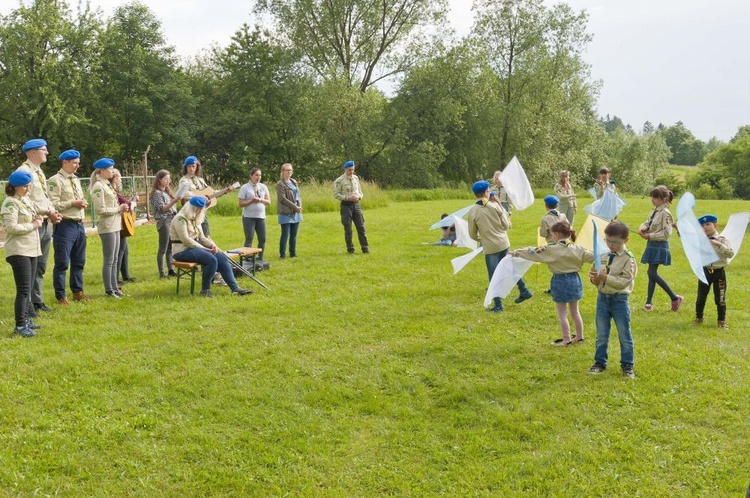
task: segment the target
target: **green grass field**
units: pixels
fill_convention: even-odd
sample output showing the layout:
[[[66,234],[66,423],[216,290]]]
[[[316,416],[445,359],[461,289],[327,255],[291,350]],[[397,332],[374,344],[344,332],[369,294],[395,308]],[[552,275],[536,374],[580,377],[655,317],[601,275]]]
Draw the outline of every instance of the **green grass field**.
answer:
[[[615,335],[610,347],[610,369],[599,377],[585,374],[593,361],[595,288],[587,283],[581,306],[586,328],[584,345],[554,349],[548,343],[560,335],[554,305],[545,293],[550,275],[545,267],[532,268],[525,279],[536,296],[518,306],[508,298],[504,314],[485,313],[482,303],[488,280],[481,256],[456,276],[451,274],[450,259],[468,250],[422,245],[439,239],[439,232],[426,230],[441,214],[470,204],[467,199],[394,202],[365,212],[372,254],[347,256],[337,212],[308,213],[300,229],[297,259],[278,260],[279,229],[274,216],[269,216],[268,271],[257,275],[272,289],[267,292],[244,277],[240,284],[256,291],[251,297],[234,297],[219,287],[213,300],[176,293],[174,281],[157,280],[155,227],[140,227],[130,246],[131,273],[141,281],[126,287],[128,298],[117,302],[103,299],[99,237],[89,237],[86,292],[97,299],[91,303],[74,303],[41,320],[43,331],[36,339],[11,339],[14,288],[9,264],[0,265],[2,319],[0,349],[0,494],[4,496],[568,496],[743,496],[750,477],[748,409],[750,247],[746,245],[728,270],[728,331],[715,328],[715,306],[708,302],[705,326],[692,326],[697,279],[689,270],[679,239],[672,238],[673,265],[660,272],[686,302],[678,313],[669,312],[669,298],[658,289],[651,314],[642,311],[647,281],[643,264],[632,300],[637,380],[623,379],[618,368],[619,348]],[[543,209],[539,200],[532,208],[513,214],[512,247],[532,245]],[[240,218],[211,216],[214,237],[225,250],[243,244]],[[750,210],[749,202],[699,201],[696,213],[713,212],[724,222],[730,213]],[[635,228],[649,215],[649,199],[631,198],[621,218]],[[639,258],[646,244],[639,237],[628,245]],[[47,302],[54,302],[51,281],[47,281]]]

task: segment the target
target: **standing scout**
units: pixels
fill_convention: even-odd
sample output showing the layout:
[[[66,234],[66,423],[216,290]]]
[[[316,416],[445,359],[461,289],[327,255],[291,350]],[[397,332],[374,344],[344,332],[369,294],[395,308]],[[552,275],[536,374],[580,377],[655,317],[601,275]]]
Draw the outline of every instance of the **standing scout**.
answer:
[[[339,177],[334,182],[334,197],[341,202],[340,212],[341,216],[341,222],[344,227],[345,233],[345,240],[348,253],[352,255],[355,251],[352,239],[352,234],[351,223],[354,222],[356,228],[361,249],[364,254],[369,253],[369,248],[365,230],[364,219],[360,206],[360,201],[363,197],[359,179],[355,174],[355,162],[350,160],[344,163],[343,166],[345,173]]]
[[[725,268],[728,264],[728,260],[734,256],[734,252],[728,239],[718,234],[717,229],[718,218],[714,215],[708,214],[697,219],[718,255],[719,260],[703,268],[704,274],[708,283],[706,284],[699,280],[696,304],[696,313],[695,324],[702,324],[704,309],[711,286],[713,285],[714,299],[717,309],[717,327],[722,328],[729,328],[726,324],[726,281]]]
[[[597,336],[594,363],[589,370],[589,374],[599,374],[607,370],[608,350],[612,319],[617,329],[620,346],[622,374],[628,378],[635,378],[634,368],[634,345],[631,327],[631,313],[629,303],[629,294],[633,291],[637,270],[635,257],[625,246],[629,239],[629,226],[622,222],[613,220],[604,230],[606,244],[610,251],[607,256],[606,265],[602,265],[600,273],[593,269],[589,272],[589,280],[599,288],[596,309],[596,322]]]
[[[59,157],[62,162],[62,169],[48,180],[50,201],[62,217],[54,232],[53,245],[55,252],[55,264],[53,272],[53,284],[56,297],[60,305],[68,305],[65,282],[68,266],[71,266],[70,287],[75,301],[87,301],[88,299],[83,290],[83,271],[86,259],[86,236],[83,224],[85,215],[84,211],[88,204],[84,197],[79,178],[75,174],[80,166],[80,152],[71,149],[62,153]]]
[[[481,242],[485,256],[485,261],[490,282],[498,265],[507,253],[510,246],[507,230],[511,228],[510,217],[493,195],[490,199],[489,190],[490,186],[489,182],[483,180],[472,184],[472,190],[477,200],[469,212],[468,217],[469,236],[473,239]],[[521,295],[513,301],[519,304],[533,295],[527,288],[522,278],[516,283]],[[495,297],[493,307],[486,310],[492,312],[503,312],[503,304],[501,298]]]
[[[38,228],[41,247],[41,255],[37,258],[35,275],[31,295],[31,299],[35,313],[42,311],[47,312],[52,310],[45,304],[43,298],[43,282],[48,263],[50,248],[52,241],[52,224],[59,223],[61,216],[49,200],[47,179],[40,165],[47,161],[48,151],[45,139],[36,138],[28,141],[21,147],[28,159],[16,170],[28,173],[33,178],[28,195],[36,211],[42,218],[42,225]]]

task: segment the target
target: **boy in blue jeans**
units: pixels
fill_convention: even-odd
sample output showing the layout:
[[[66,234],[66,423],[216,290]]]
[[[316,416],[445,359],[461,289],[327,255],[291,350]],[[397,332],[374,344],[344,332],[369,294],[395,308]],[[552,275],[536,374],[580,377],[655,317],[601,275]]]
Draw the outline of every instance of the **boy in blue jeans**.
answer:
[[[629,239],[629,226],[621,221],[613,221],[604,230],[607,248],[611,251],[602,260],[603,265],[599,273],[592,269],[589,274],[590,281],[597,286],[599,291],[597,300],[596,317],[597,336],[594,365],[589,370],[588,374],[599,374],[607,370],[608,346],[611,328],[611,321],[614,320],[617,329],[621,352],[621,366],[624,377],[635,378],[634,369],[634,348],[630,318],[629,295],[633,290],[637,269],[636,258],[625,246]]]

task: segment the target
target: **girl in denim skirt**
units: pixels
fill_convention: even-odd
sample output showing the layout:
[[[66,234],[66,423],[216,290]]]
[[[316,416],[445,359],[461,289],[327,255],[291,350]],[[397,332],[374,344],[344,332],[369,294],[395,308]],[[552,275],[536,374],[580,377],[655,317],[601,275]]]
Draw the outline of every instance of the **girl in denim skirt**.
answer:
[[[652,300],[657,283],[669,296],[671,301],[671,311],[678,312],[684,297],[675,294],[667,283],[658,273],[659,265],[669,266],[671,262],[671,256],[668,241],[671,235],[674,222],[673,218],[668,208],[675,195],[665,185],[659,185],[650,192],[651,201],[654,207],[646,222],[641,225],[638,232],[641,237],[647,240],[647,245],[641,259],[641,264],[648,264],[648,286],[646,303],[644,310],[649,311],[653,310]]]
[[[582,342],[584,338],[583,323],[579,309],[579,303],[583,295],[583,287],[580,272],[585,263],[593,263],[594,259],[593,252],[574,244],[576,237],[576,233],[567,221],[560,221],[550,226],[550,234],[553,241],[546,246],[516,250],[512,252],[513,256],[528,260],[547,264],[550,271],[553,275],[551,281],[551,293],[557,309],[558,318],[562,331],[562,338],[553,342],[552,346],[568,346],[573,342]],[[568,322],[568,309],[573,320],[576,332],[573,340],[570,336],[570,326]]]

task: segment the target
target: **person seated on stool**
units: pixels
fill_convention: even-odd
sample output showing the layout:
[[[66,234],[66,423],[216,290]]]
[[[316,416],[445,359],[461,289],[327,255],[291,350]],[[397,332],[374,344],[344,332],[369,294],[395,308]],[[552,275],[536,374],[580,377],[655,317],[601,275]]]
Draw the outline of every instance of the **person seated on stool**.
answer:
[[[202,289],[199,293],[205,297],[213,297],[210,288],[214,276],[218,270],[234,295],[250,295],[253,291],[240,288],[236,281],[227,255],[221,251],[213,241],[204,235],[201,225],[204,216],[207,203],[206,197],[200,196],[192,196],[172,221],[170,228],[170,237],[173,247],[173,257],[175,261],[199,263],[202,267]]]

